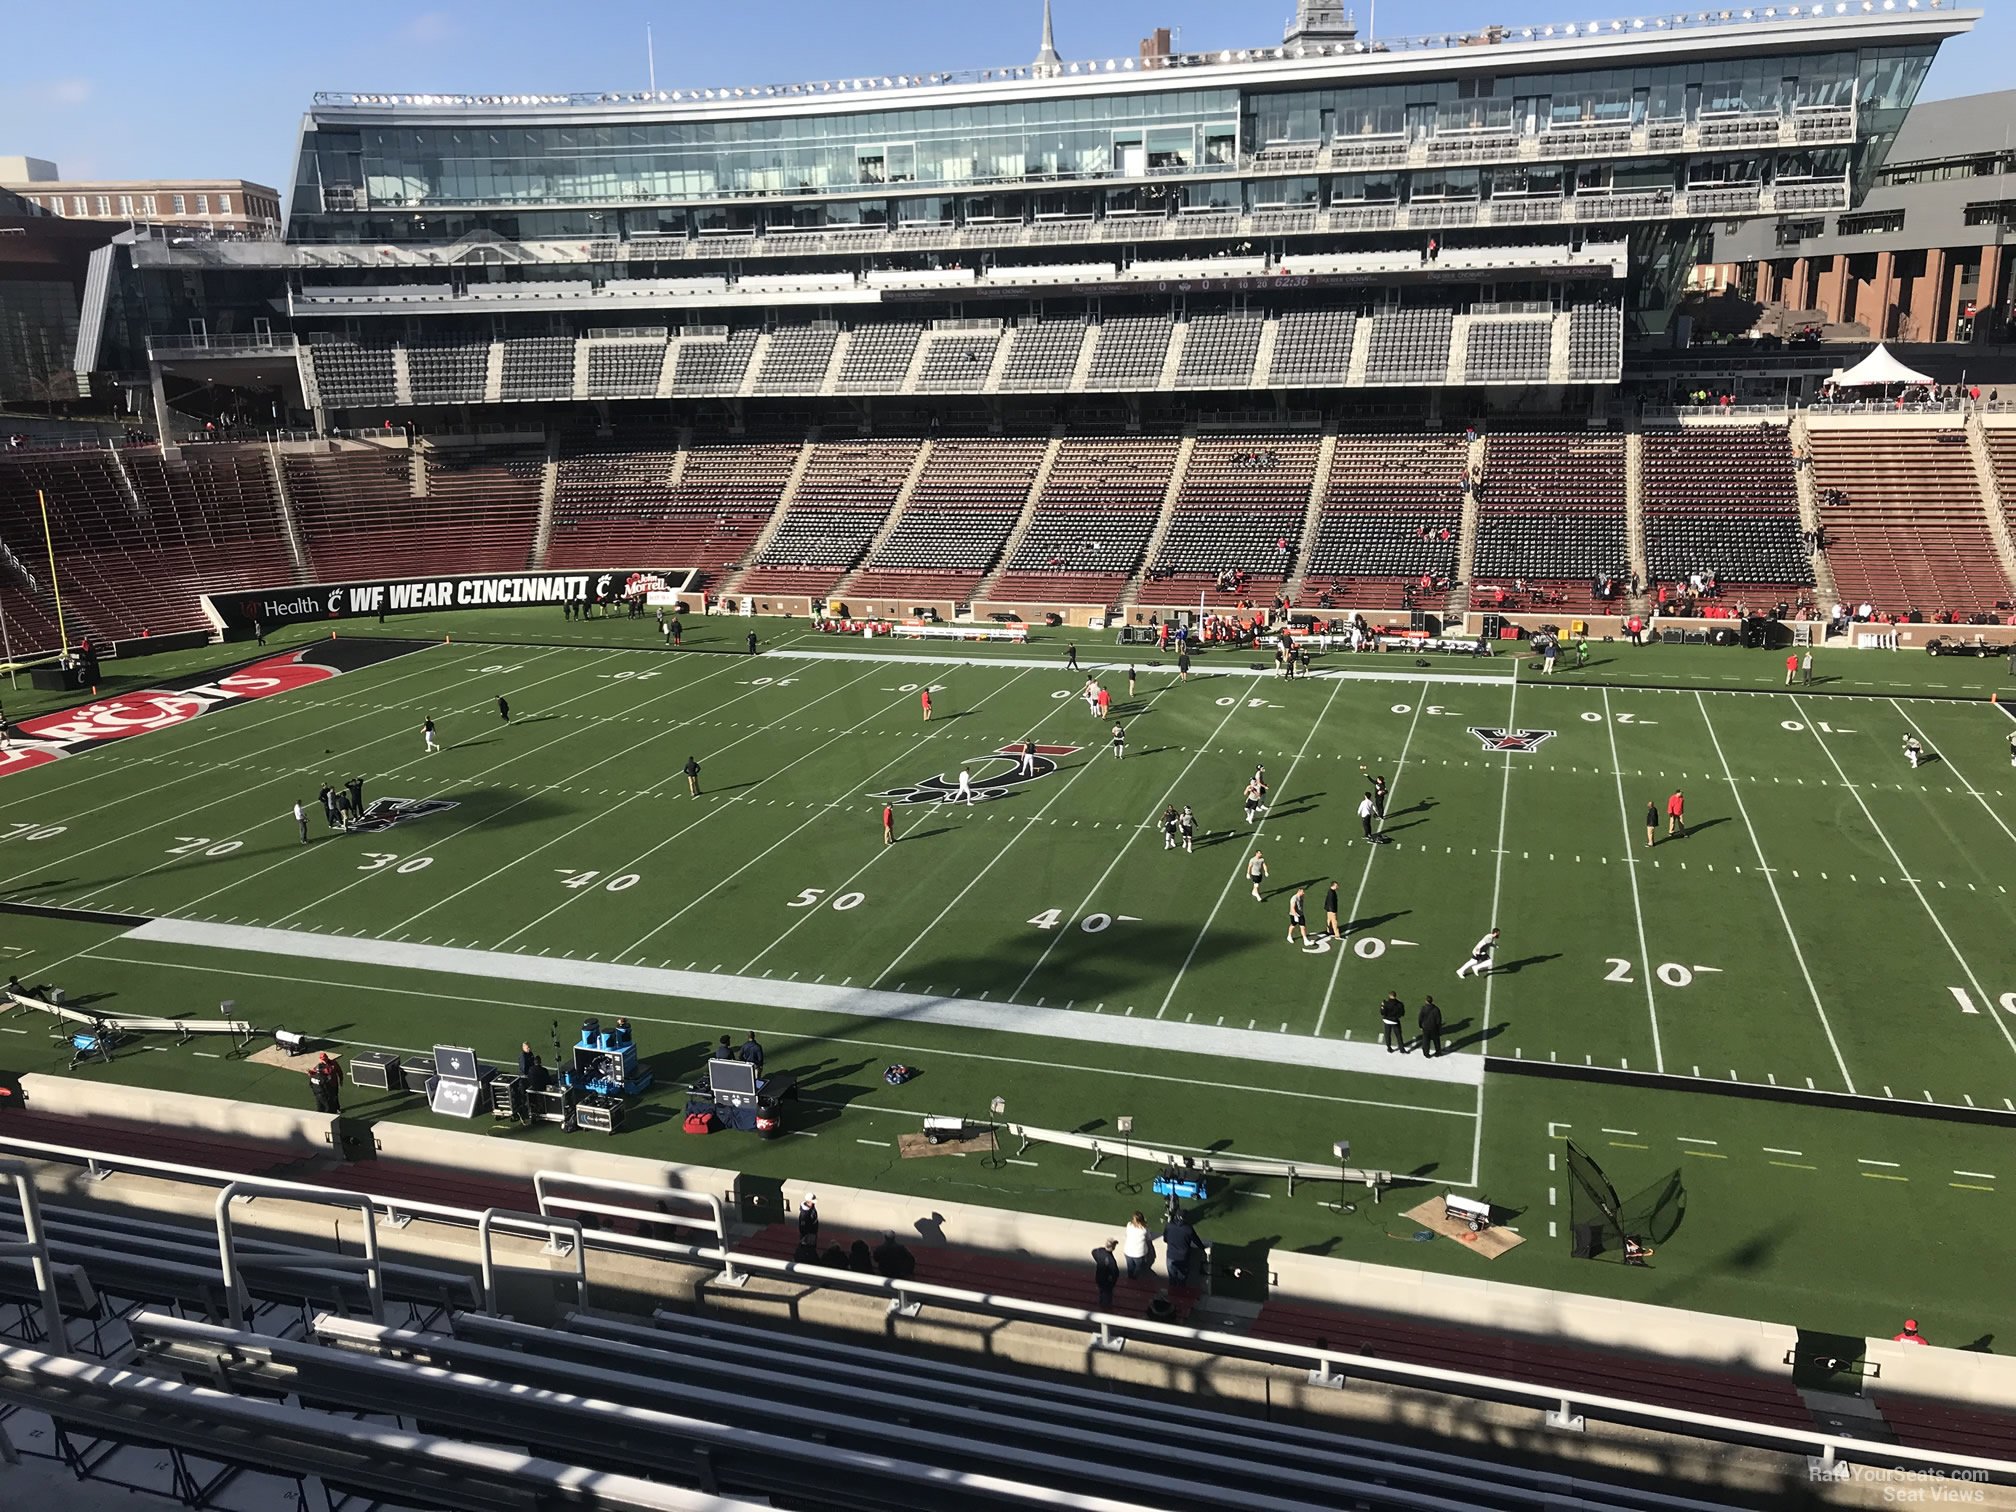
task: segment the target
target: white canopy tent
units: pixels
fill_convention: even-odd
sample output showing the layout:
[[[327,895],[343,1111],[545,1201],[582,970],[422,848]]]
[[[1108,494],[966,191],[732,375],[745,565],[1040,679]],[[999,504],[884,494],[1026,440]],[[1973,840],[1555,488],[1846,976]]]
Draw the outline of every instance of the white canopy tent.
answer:
[[[1878,344],[1873,351],[1858,363],[1847,369],[1837,369],[1828,381],[1836,387],[1868,387],[1895,385],[1929,385],[1934,381],[1928,376],[1910,369],[1893,356],[1884,344]]]

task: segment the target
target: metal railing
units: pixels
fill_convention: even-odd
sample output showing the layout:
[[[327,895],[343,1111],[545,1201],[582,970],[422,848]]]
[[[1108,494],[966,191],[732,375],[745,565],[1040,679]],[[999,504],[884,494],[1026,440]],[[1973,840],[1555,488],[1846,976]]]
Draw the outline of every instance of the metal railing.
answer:
[[[232,1260],[228,1205],[239,1196],[252,1195],[353,1206],[366,1214],[366,1253],[361,1262],[373,1286],[374,1318],[382,1322],[382,1292],[376,1289],[375,1215],[397,1211],[473,1229],[485,1242],[499,1222],[549,1230],[563,1228],[576,1236],[577,1277],[584,1277],[587,1248],[645,1255],[683,1264],[722,1267],[724,1282],[741,1283],[735,1270],[883,1296],[891,1315],[914,1316],[928,1303],[956,1312],[1063,1327],[1087,1335],[1087,1348],[1117,1351],[1133,1340],[1306,1370],[1310,1384],[1334,1389],[1357,1380],[1542,1411],[1549,1426],[1575,1432],[1589,1418],[1812,1457],[1828,1468],[1842,1462],[1902,1466],[1946,1475],[1967,1472],[2016,1483],[2016,1461],[1914,1448],[1688,1410],[1660,1404],[1364,1355],[1349,1350],[1292,1344],[983,1292],[732,1252],[719,1197],[557,1172],[535,1174],[543,1211],[536,1217],[398,1200],[0,1136],[0,1148],[33,1158],[86,1164],[95,1175],[117,1171],[169,1177],[221,1187],[217,1204],[220,1254],[235,1327],[242,1327],[243,1279]],[[706,1204],[721,1238],[712,1247],[555,1223],[550,1206],[708,1228],[710,1223],[666,1213],[544,1196],[544,1183],[576,1184],[594,1190],[646,1194],[654,1201],[683,1197]],[[347,1259],[357,1267],[358,1257],[320,1256],[322,1262]],[[494,1262],[485,1261],[485,1275],[494,1279]],[[494,1287],[486,1285],[486,1303],[494,1303]]]
[[[366,1195],[325,1188],[305,1188],[286,1182],[264,1178],[238,1177],[230,1180],[216,1198],[215,1213],[221,1275],[230,1325],[245,1329],[248,1299],[243,1263],[237,1252],[232,1206],[236,1200],[260,1195],[354,1207],[362,1213],[364,1224],[363,1253],[359,1258],[332,1252],[309,1255],[261,1255],[256,1262],[260,1267],[327,1274],[361,1272],[364,1278],[373,1321],[383,1322],[385,1315],[383,1282],[374,1200]]]
[[[815,81],[663,90],[504,94],[321,91],[312,98],[316,107],[347,109],[488,110],[577,109],[666,105],[746,105],[767,100],[838,99],[860,94],[1031,81],[1062,81],[1136,72],[1158,72],[1302,62],[1324,56],[1343,58],[1399,53],[1466,52],[1481,46],[1563,47],[1735,27],[1757,32],[1804,31],[1809,22],[1795,5],[1784,11],[1682,11],[1650,17],[1514,27],[1500,25],[1359,40],[1176,53],[1150,58],[1125,57],[894,74]],[[1841,23],[1864,22],[1871,8],[1860,3],[1829,18]],[[1923,0],[1926,11],[1958,11],[1957,0]]]
[[[199,352],[242,353],[295,352],[301,343],[293,333],[273,332],[264,334],[208,335],[150,335],[146,341],[150,355]]]

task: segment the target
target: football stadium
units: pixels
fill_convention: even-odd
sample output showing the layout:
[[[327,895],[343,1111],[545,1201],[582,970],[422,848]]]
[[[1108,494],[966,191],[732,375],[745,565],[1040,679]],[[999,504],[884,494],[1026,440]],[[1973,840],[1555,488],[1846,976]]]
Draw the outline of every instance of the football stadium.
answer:
[[[2016,1219],[2016,402],[2009,263],[1994,245],[1840,255],[1832,272],[1751,271],[1750,295],[1838,278],[1907,316],[1727,343],[1698,273],[1732,235],[1856,213],[1879,182],[1939,49],[1968,47],[1982,13],[1933,0],[1764,7],[1390,37],[1305,0],[1278,44],[1075,59],[1045,6],[1033,62],[954,72],[578,94],[317,94],[302,117],[283,232],[207,239],[132,226],[90,254],[76,335],[76,403],[117,396],[118,423],[0,413],[0,972],[0,1486],[26,1506],[511,1508],[1702,1508],[2016,1501],[2016,1392],[2007,1254]]]

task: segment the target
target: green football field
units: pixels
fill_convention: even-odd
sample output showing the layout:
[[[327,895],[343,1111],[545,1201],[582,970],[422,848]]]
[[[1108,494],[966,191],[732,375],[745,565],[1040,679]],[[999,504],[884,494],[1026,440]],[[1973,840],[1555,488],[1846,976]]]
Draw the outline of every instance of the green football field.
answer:
[[[2010,953],[2016,801],[2005,663],[1824,651],[1815,689],[1782,689],[1782,653],[1607,646],[1549,679],[1513,662],[1329,657],[1315,677],[1283,683],[1247,655],[1206,655],[1187,685],[1161,657],[1142,656],[1134,695],[1112,644],[1078,637],[1128,731],[1124,761],[1064,667],[1062,631],[1022,648],[867,642],[761,621],[762,655],[740,655],[746,622],[702,621],[673,654],[648,622],[571,623],[529,612],[418,617],[354,633],[405,638],[342,675],[8,775],[0,785],[0,901],[39,909],[0,916],[0,967],[129,1014],[236,1014],[368,1049],[467,1044],[500,1063],[593,1015],[629,1015],[659,1083],[611,1145],[624,1152],[1121,1222],[1149,1197],[1143,1168],[1039,1143],[995,1161],[899,1158],[895,1142],[926,1114],[956,1114],[1108,1136],[1122,1114],[1149,1147],[1291,1158],[1334,1173],[1330,1146],[1417,1182],[1339,1215],[1336,1182],[1239,1178],[1214,1191],[1202,1223],[1210,1239],[1623,1296],[1845,1332],[1891,1333],[1908,1312],[1941,1344],[2007,1333],[2007,1290],[1992,1283],[2016,1177],[2016,967]],[[716,1035],[754,1029],[804,1088],[785,1139],[680,1133],[684,1092]],[[1566,1139],[1600,1162],[1620,1195],[1664,1192],[1668,1234],[1648,1270],[1571,1260]],[[76,1075],[305,1105],[298,1073],[220,1056],[223,1044],[139,1040]],[[1493,1263],[1418,1230],[1401,1211],[1444,1187],[1488,1198],[1528,1242]],[[409,800],[401,818],[369,833],[295,832],[291,803],[361,773],[367,800]],[[1390,991],[1443,1005],[1450,1056],[1382,1050],[1376,1005]],[[62,1070],[70,1055],[43,1017],[0,1017],[0,1069]],[[242,647],[108,668],[107,694],[251,655]],[[1288,940],[1289,896],[1305,886],[1313,936],[1334,882],[1344,939]],[[1382,845],[1363,841],[1355,808],[1373,773],[1392,785]],[[1690,833],[1646,846],[1645,808],[1679,790]],[[1196,850],[1165,850],[1157,817],[1169,803],[1195,807]],[[412,1101],[349,1090],[347,1113],[428,1118]],[[1456,977],[1475,940],[1503,929],[1495,971]],[[1264,764],[1270,807],[1247,825],[1240,790]],[[1026,781],[1004,750],[1032,738],[1043,755]],[[17,722],[59,702],[2,694]],[[941,801],[963,765],[981,801]],[[1908,733],[1935,755],[1914,771],[1899,750]],[[1256,850],[1269,871],[1257,903],[1245,875]],[[433,715],[444,750],[425,754],[419,724]],[[882,845],[882,803],[895,803],[897,844]],[[891,1088],[881,1072],[900,1060],[919,1075]],[[679,770],[690,754],[703,766],[697,798]]]

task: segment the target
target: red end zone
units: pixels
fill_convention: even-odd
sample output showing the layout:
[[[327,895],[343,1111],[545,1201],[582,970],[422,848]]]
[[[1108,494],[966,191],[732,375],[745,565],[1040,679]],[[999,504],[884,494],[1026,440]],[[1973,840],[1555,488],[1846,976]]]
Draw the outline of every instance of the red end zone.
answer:
[[[0,776],[29,769],[118,740],[171,728],[210,712],[286,692],[335,677],[345,670],[329,652],[329,642],[267,657],[213,679],[117,694],[63,711],[30,719],[15,726],[13,748],[0,753]],[[395,654],[412,648],[409,644],[379,643],[377,649]]]

